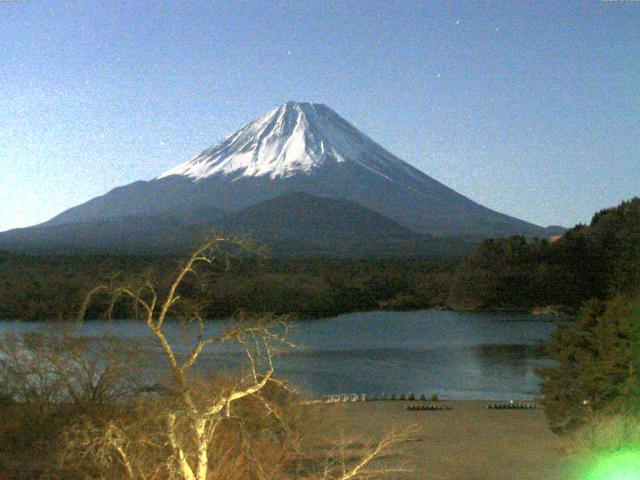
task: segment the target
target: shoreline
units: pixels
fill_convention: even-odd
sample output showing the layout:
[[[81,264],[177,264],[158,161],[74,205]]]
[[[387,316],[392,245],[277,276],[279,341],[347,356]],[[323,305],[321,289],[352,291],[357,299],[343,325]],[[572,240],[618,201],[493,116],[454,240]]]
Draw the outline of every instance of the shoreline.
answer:
[[[433,306],[429,307],[409,308],[396,309],[390,308],[368,309],[350,309],[328,315],[316,316],[312,315],[302,316],[298,316],[294,313],[290,314],[282,314],[291,318],[293,322],[311,322],[329,319],[344,315],[359,313],[406,312],[428,311],[462,313],[494,315],[524,315],[539,318],[542,322],[546,319],[559,320],[569,320],[575,317],[575,313],[550,311],[547,307],[515,308],[474,309],[454,308],[438,306]],[[45,323],[68,323],[77,321],[76,318],[61,319],[59,318],[52,318],[8,317],[0,317],[0,322]],[[88,318],[83,321],[97,322],[98,321],[128,321],[135,319],[119,318],[108,320],[100,318]],[[226,318],[204,318],[206,322],[228,321],[234,317]],[[254,315],[262,315],[259,312]],[[270,312],[263,312],[262,314],[266,314]]]

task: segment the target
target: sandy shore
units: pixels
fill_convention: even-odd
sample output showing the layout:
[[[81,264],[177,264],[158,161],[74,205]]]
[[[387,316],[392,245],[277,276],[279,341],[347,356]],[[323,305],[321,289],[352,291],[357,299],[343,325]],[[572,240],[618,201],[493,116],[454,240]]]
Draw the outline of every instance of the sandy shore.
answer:
[[[482,401],[450,401],[442,403],[450,406],[452,410],[440,411],[406,411],[405,406],[409,403],[400,401],[326,404],[308,405],[311,414],[320,416],[319,431],[313,432],[319,437],[344,435],[348,437],[375,438],[394,428],[398,429],[416,425],[417,431],[414,440],[403,444],[400,448],[401,454],[413,469],[411,473],[393,478],[434,480],[567,480],[567,467],[574,460],[566,452],[564,441],[549,430],[542,409],[491,410],[486,408],[487,403]]]

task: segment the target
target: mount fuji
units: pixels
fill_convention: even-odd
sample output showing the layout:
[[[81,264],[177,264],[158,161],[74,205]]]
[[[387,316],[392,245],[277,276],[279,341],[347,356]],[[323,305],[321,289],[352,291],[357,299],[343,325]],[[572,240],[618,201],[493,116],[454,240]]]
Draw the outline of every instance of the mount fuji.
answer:
[[[484,207],[444,185],[392,154],[356,128],[325,104],[289,102],[259,117],[190,160],[171,168],[152,180],[135,182],[118,188],[62,213],[40,226],[0,234],[0,247],[7,238],[28,238],[30,230],[39,229],[38,238],[47,238],[43,231],[73,231],[74,242],[82,241],[78,225],[105,224],[119,224],[121,235],[126,237],[126,218],[155,218],[190,224],[238,224],[230,219],[244,209],[263,203],[280,206],[271,213],[283,216],[282,203],[272,201],[285,195],[292,203],[304,199],[308,208],[315,208],[308,198],[321,197],[325,214],[331,200],[347,201],[355,207],[367,209],[406,232],[433,237],[462,237],[474,239],[517,234],[542,237],[550,235],[546,229]],[[177,225],[170,234],[174,236],[181,230]],[[269,209],[262,208],[262,215],[269,215]]]

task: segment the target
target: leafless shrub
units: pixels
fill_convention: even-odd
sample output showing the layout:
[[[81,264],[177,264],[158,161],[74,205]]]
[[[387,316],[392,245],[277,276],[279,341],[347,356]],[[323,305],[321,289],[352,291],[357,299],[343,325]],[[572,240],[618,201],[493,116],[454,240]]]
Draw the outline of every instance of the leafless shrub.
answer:
[[[0,388],[4,396],[16,402],[38,407],[43,411],[55,405],[74,403],[79,404],[111,403],[124,402],[136,395],[143,386],[146,367],[143,356],[133,343],[126,345],[114,338],[102,337],[94,341],[73,335],[63,328],[26,333],[21,335],[7,334],[0,340]]]
[[[145,324],[161,351],[162,362],[170,368],[162,395],[136,397],[107,416],[98,418],[84,417],[67,430],[60,466],[64,478],[126,479],[237,480],[313,479],[332,480],[371,479],[402,472],[405,468],[389,464],[384,458],[394,446],[406,439],[407,432],[389,434],[377,443],[355,448],[355,443],[331,447],[318,468],[301,468],[304,451],[301,445],[303,438],[296,426],[300,419],[296,397],[285,382],[275,377],[273,359],[280,348],[294,347],[289,338],[286,318],[274,316],[239,316],[234,324],[211,336],[206,331],[201,305],[196,302],[186,302],[179,292],[188,278],[189,288],[196,288],[201,278],[196,268],[229,261],[218,249],[224,239],[216,238],[197,250],[180,269],[166,292],[159,293],[151,282],[99,286],[90,293],[82,306],[81,319],[95,296],[108,296],[110,300],[107,316],[111,316],[115,305],[125,299],[133,303],[136,317]],[[196,370],[195,365],[207,363],[212,357],[206,354],[230,344],[244,354],[244,367],[237,376],[224,375],[214,365],[208,365],[211,375],[203,376],[203,368]],[[177,320],[192,327],[195,334],[187,348],[179,347],[167,332],[167,323]]]

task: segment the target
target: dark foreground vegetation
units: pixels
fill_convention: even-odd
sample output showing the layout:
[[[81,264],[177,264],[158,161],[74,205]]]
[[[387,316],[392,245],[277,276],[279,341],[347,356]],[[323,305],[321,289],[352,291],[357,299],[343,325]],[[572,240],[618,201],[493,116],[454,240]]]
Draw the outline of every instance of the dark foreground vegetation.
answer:
[[[96,286],[84,300],[79,317],[80,322],[94,303],[106,307],[107,318],[115,312],[111,307],[119,303],[128,304],[150,335],[146,340],[77,337],[63,325],[52,324],[48,331],[5,336],[0,343],[0,478],[25,479],[228,480],[346,480],[360,478],[396,478],[404,467],[388,460],[393,446],[405,440],[410,432],[390,432],[371,441],[356,443],[343,439],[311,443],[305,433],[320,420],[301,414],[301,398],[275,373],[272,358],[281,350],[295,347],[288,341],[286,320],[275,315],[243,316],[215,336],[205,336],[201,304],[178,294],[189,277],[204,283],[208,277],[199,270],[222,262],[214,241],[200,249],[169,279],[164,293],[146,277]],[[245,354],[245,362],[233,372],[221,371],[212,353],[229,344]],[[178,317],[184,326],[177,339],[167,334],[165,325]]]
[[[554,241],[547,239],[528,240],[520,236],[484,241],[469,257],[376,257],[351,259],[315,258],[251,257],[236,261],[222,273],[216,272],[205,292],[192,282],[183,287],[185,295],[197,295],[200,301],[206,303],[205,314],[212,318],[228,317],[239,310],[256,313],[294,314],[301,318],[329,316],[356,310],[442,308],[473,310],[527,310],[555,306],[551,311],[576,312],[584,302],[592,298],[605,299],[621,294],[630,294],[640,280],[640,198],[595,214],[590,225],[576,226]],[[0,319],[38,319],[67,318],[74,315],[87,292],[96,284],[145,275],[164,288],[163,281],[182,259],[174,257],[108,256],[33,256],[0,253]],[[130,316],[131,312],[123,310],[120,315]]]
[[[558,363],[555,367],[543,369],[540,373],[544,381],[542,388],[546,414],[551,428],[557,432],[573,432],[593,421],[614,416],[628,417],[630,424],[637,424],[640,413],[640,303],[639,296],[620,295],[607,301],[591,300],[582,308],[577,321],[558,326],[548,343],[549,355]]]
[[[553,431],[571,434],[579,448],[598,454],[640,449],[640,436],[638,428],[640,416],[640,199],[635,199],[616,208],[597,213],[589,227],[578,227],[570,231],[559,242],[541,249],[534,246],[524,247],[530,259],[532,252],[582,252],[559,258],[574,258],[569,264],[576,286],[571,291],[575,297],[574,303],[582,302],[577,321],[559,325],[547,344],[549,355],[557,364],[539,372],[543,380],[542,391],[546,416]],[[558,299],[562,299],[562,292],[555,290]],[[568,281],[564,288],[571,289]]]

